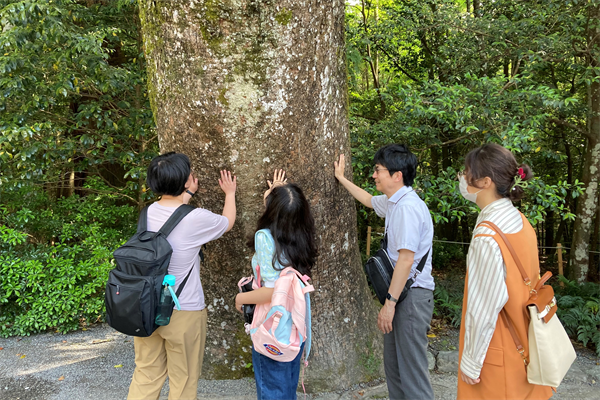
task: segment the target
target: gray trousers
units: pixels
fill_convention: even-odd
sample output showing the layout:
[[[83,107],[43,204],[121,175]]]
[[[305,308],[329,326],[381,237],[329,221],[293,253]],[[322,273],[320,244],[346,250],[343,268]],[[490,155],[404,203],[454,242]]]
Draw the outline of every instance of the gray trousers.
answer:
[[[421,288],[412,288],[405,299],[400,303],[396,305],[392,332],[384,335],[384,365],[390,400],[430,400],[435,399],[429,376],[427,356],[428,339],[427,334],[430,326],[434,305],[433,291]]]

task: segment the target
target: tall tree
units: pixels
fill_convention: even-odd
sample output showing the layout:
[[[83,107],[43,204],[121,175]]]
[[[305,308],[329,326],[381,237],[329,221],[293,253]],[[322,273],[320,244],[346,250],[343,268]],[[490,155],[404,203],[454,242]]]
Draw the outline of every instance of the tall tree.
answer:
[[[591,249],[590,242],[594,225],[594,219],[599,210],[598,198],[600,178],[600,65],[598,61],[600,56],[600,2],[591,0],[582,14],[586,16],[583,35],[573,35],[572,40],[573,46],[576,50],[575,56],[582,57],[585,61],[586,73],[585,80],[587,99],[587,127],[577,129],[587,141],[582,168],[582,180],[585,189],[577,204],[577,217],[574,228],[571,256],[571,279],[575,279],[579,282],[584,282],[588,276]],[[585,43],[585,48],[578,47]]]
[[[219,168],[230,168],[238,177],[238,220],[233,232],[206,248],[206,259],[201,273],[209,311],[209,337],[206,354],[205,373],[218,379],[248,374],[249,342],[232,302],[237,280],[250,272],[250,261],[253,251],[245,246],[247,235],[252,234],[263,207],[262,198],[266,180],[275,168],[285,168],[291,180],[300,184],[311,203],[317,225],[320,256],[312,275],[316,291],[313,297],[313,348],[307,383],[314,390],[339,388],[380,375],[382,367],[372,360],[379,360],[382,340],[376,332],[375,308],[360,263],[356,231],[355,202],[334,180],[332,161],[341,151],[350,158],[344,42],[344,4],[342,0],[328,1],[256,0],[234,1],[141,0],[140,10],[149,77],[149,94],[156,120],[161,150],[186,152],[190,157],[199,180],[198,205],[217,212],[223,204],[216,183]]]

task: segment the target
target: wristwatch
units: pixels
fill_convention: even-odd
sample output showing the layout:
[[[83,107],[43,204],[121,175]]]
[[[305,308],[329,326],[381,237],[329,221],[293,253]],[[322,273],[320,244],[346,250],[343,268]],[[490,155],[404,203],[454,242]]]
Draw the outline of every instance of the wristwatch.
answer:
[[[393,302],[398,303],[398,299],[395,298],[388,292],[386,296],[386,300],[387,299]]]
[[[192,192],[188,189],[186,189],[186,193],[190,195],[191,197],[195,197],[193,196],[197,193]]]

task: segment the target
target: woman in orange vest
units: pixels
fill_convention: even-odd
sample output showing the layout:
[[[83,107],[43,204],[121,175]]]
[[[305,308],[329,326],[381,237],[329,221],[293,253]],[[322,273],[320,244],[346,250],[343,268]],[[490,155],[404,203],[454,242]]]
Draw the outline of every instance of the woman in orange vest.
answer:
[[[467,257],[467,276],[465,284],[460,334],[458,399],[549,399],[552,395],[551,387],[534,385],[527,382],[526,363],[528,356],[527,337],[529,318],[526,312],[525,304],[529,297],[529,287],[525,285],[507,247],[491,226],[496,225],[505,235],[523,264],[533,288],[539,279],[539,264],[536,234],[529,222],[511,203],[520,199],[527,182],[533,175],[528,165],[518,165],[512,153],[500,145],[489,143],[469,152],[466,158],[464,173],[459,174],[460,190],[465,198],[476,203],[481,208]],[[519,353],[507,326],[507,318],[510,320],[524,348],[523,354]],[[491,225],[481,224],[487,220]]]

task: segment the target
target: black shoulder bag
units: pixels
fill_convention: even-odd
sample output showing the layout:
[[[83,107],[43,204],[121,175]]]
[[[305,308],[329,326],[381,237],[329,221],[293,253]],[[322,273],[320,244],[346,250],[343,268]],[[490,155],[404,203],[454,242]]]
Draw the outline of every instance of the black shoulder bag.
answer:
[[[365,265],[365,270],[375,292],[381,304],[385,303],[386,298],[392,278],[394,270],[394,266],[387,252],[387,233],[382,241],[381,247],[375,254],[368,259]],[[406,283],[398,300],[398,303],[402,302],[406,297],[417,276],[421,273],[425,265],[430,250],[422,257],[413,276],[408,278]]]

